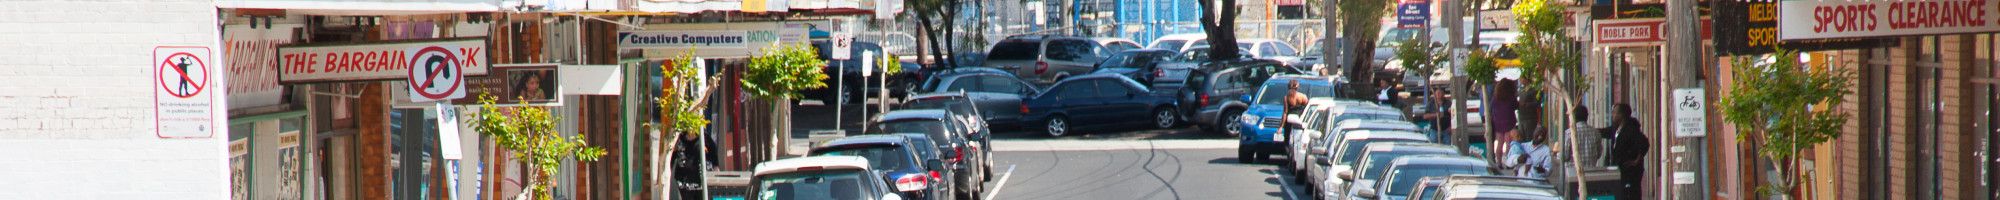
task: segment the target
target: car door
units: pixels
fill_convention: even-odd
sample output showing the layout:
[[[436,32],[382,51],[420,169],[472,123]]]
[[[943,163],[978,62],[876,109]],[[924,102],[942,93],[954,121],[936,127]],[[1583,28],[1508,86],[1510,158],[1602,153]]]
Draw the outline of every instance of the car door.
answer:
[[[1183,80],[1183,87],[1177,95],[1177,108],[1183,118],[1194,119],[1194,114],[1197,113],[1202,106],[1201,97],[1210,87],[1210,75],[1204,72],[1190,72],[1187,79]],[[1208,100],[1212,103],[1220,99],[1214,96],[1210,96]]]
[[[1097,89],[1100,107],[1099,113],[1103,115],[1098,117],[1106,122],[1125,123],[1143,123],[1148,122],[1150,110],[1147,106],[1138,90],[1129,84],[1117,79],[1099,79],[1093,81]]]
[[[1004,122],[1012,122],[1017,121],[1026,113],[1021,113],[1017,107],[1022,103],[1023,96],[1034,89],[1027,83],[1001,74],[993,74],[989,75],[981,75],[979,91],[970,92],[980,109],[989,121]]]
[[[1231,101],[1239,99],[1241,95],[1247,94],[1251,88],[1253,76],[1249,72],[1248,68],[1229,69],[1217,75],[1217,81],[1213,85],[1214,89],[1211,90],[1211,99],[1212,103],[1219,103],[1222,101]]]
[[[1089,41],[1071,38],[1050,39],[1045,48],[1047,48],[1044,61],[1049,67],[1040,73],[1044,79],[1043,82],[1059,82],[1058,77],[1064,77],[1074,75],[1080,75],[1089,71],[1096,61],[1101,60],[1101,56],[1097,56],[1096,45]]]
[[[1101,104],[1097,97],[1096,89],[1093,81],[1068,81],[1070,82],[1059,83],[1055,86],[1061,89],[1056,94],[1057,107],[1069,116],[1069,121],[1075,126],[1083,126],[1094,125],[1098,110]]]

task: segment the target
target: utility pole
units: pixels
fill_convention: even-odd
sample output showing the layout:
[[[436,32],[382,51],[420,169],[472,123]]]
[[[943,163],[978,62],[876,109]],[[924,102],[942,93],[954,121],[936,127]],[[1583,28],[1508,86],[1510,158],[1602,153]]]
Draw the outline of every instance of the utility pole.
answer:
[[[1655,155],[1660,155],[1659,166],[1663,166],[1657,179],[1661,188],[1667,188],[1659,193],[1668,197],[1662,199],[1694,199],[1707,198],[1705,176],[1706,150],[1703,136],[1677,137],[1672,124],[1662,124],[1662,131],[1655,136],[1655,140],[1664,145],[1658,145],[1653,151]],[[1702,70],[1704,64],[1700,40],[1699,19],[1697,8],[1698,4],[1697,0],[1671,0],[1666,4],[1668,40],[1666,46],[1667,60],[1660,71],[1664,75],[1663,79],[1674,89],[1693,88],[1702,88],[1701,83],[1696,78]],[[1670,105],[1660,107],[1659,112],[1673,114],[1659,116],[1663,119],[1672,119],[1676,115],[1705,115],[1705,113],[1671,113],[1674,104],[1672,98],[1660,98],[1667,99],[1655,105]]]

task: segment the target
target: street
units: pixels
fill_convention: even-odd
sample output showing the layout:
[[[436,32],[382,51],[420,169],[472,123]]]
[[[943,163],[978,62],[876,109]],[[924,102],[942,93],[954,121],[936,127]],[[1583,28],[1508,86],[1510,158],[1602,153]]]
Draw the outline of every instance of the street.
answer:
[[[1172,130],[1125,131],[1084,135],[1089,137],[1052,139],[1040,137],[998,139],[994,141],[994,181],[988,183],[985,199],[1307,199],[1300,185],[1289,181],[1289,175],[1271,161],[1257,164],[1240,164],[1235,161],[1235,140],[1225,136],[1197,132],[1192,127]],[[1030,133],[1008,133],[1007,136],[1022,136]]]

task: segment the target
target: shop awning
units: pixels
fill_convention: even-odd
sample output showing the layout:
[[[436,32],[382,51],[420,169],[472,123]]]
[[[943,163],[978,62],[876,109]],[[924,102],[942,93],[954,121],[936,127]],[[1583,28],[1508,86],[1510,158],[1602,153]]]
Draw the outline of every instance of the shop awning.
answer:
[[[636,10],[643,12],[697,13],[707,11],[760,13],[773,11],[782,12],[787,10],[786,0],[634,0]]]
[[[486,12],[501,11],[504,5],[509,5],[502,1],[488,0],[426,0],[420,1],[398,0],[217,0],[215,5],[219,8],[256,9],[283,9],[330,15],[375,15],[420,14],[464,12]]]

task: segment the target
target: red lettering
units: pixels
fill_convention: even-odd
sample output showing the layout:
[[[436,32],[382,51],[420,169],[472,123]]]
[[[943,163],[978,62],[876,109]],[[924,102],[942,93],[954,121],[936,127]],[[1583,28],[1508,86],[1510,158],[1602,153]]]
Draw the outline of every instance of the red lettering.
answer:
[[[317,65],[317,63],[313,63],[320,58],[318,58],[319,54],[311,53],[306,53],[304,56],[305,65],[301,65],[307,73],[318,73],[311,68],[312,65]]]
[[[407,70],[409,67],[409,58],[404,51],[398,50],[387,52],[390,56],[389,57],[389,65],[392,69],[401,70]]]
[[[461,55],[459,56],[462,60],[461,62],[461,66],[479,66],[478,62],[481,49],[479,48],[460,48]]]
[[[296,54],[286,54],[282,55],[284,62],[287,67],[283,69],[285,72],[292,73],[298,73],[299,64],[300,64]]]
[[[324,60],[324,64],[323,68],[325,72],[330,73],[338,73],[338,66],[340,61],[341,53],[336,52],[326,54],[326,58]]]

